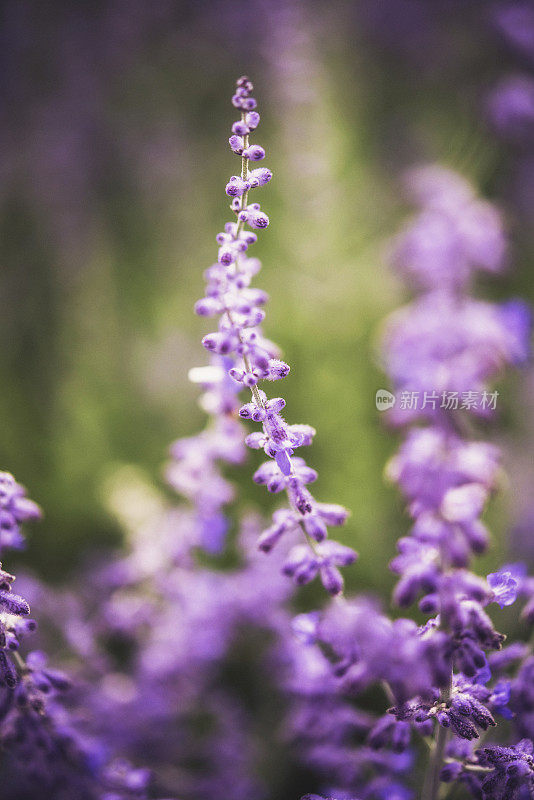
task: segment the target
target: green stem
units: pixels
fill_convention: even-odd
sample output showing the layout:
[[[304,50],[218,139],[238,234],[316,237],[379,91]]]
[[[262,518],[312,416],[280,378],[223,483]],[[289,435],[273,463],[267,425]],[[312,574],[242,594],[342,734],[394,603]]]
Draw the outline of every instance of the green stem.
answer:
[[[16,664],[21,674],[25,674],[28,670],[27,666],[24,660],[18,652],[18,651],[11,652],[11,656]]]
[[[435,745],[431,753],[423,785],[422,800],[438,800],[440,785],[440,773],[444,763],[445,749],[449,731],[437,722],[438,726]],[[451,673],[451,681],[448,687],[442,690],[441,698],[441,702],[446,703],[449,701],[452,688],[452,671]]]
[[[248,159],[242,156],[241,171],[241,176],[242,180],[247,181],[249,172],[248,167]],[[236,239],[238,238],[240,233],[243,229],[245,224],[243,220],[239,220],[236,227]],[[241,209],[246,209],[248,202],[248,189],[242,196]],[[249,145],[249,135],[247,134],[243,139],[244,149],[247,149]],[[241,116],[243,122],[245,122],[245,115],[243,112]]]

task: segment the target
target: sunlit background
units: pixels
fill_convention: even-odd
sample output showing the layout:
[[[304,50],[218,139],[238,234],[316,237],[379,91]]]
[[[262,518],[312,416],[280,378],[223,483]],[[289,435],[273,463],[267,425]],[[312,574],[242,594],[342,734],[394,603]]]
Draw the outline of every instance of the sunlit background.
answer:
[[[320,473],[317,498],[347,504],[353,514],[342,536],[360,551],[360,564],[348,582],[388,590],[387,564],[398,536],[408,525],[399,496],[383,479],[383,467],[398,442],[375,408],[374,395],[385,383],[377,347],[383,319],[408,296],[387,267],[387,243],[408,213],[399,178],[407,165],[436,161],[458,169],[506,211],[512,244],[511,268],[504,280],[480,286],[480,296],[534,295],[531,277],[533,191],[517,190],[518,163],[533,169],[529,154],[498,138],[487,121],[487,91],[523,66],[495,26],[492,3],[421,0],[186,2],[179,0],[108,0],[89,2],[9,0],[3,4],[1,92],[1,241],[0,458],[47,511],[43,524],[33,529],[24,559],[48,581],[59,582],[78,568],[91,550],[120,543],[122,533],[109,502],[115,476],[135,464],[137,477],[167,493],[161,473],[170,441],[201,429],[205,419],[196,405],[197,389],[187,382],[188,369],[208,361],[199,341],[208,328],[191,310],[203,290],[202,271],[216,258],[215,236],[229,216],[224,184],[239,167],[226,142],[235,113],[229,102],[235,78],[246,72],[253,79],[263,121],[258,136],[275,177],[261,197],[272,222],[254,250],[265,264],[258,283],[272,295],[264,330],[281,346],[292,371],[284,386],[289,421],[311,423],[319,431],[309,461]],[[518,451],[530,434],[526,400],[529,376],[502,386],[501,421],[493,435]],[[511,499],[527,493],[530,459],[524,455],[522,470],[490,512],[496,537],[502,537],[527,505],[524,497],[511,513]],[[235,472],[244,506],[272,507],[272,499],[249,479],[257,456],[250,454],[248,466]]]

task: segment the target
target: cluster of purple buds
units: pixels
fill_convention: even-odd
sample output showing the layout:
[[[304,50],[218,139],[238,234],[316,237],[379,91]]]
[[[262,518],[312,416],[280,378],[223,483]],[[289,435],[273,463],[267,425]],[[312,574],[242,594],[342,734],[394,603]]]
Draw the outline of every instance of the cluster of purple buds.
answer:
[[[236,91],[232,98],[232,103],[236,109],[237,108],[244,112],[249,112],[257,107],[257,102],[251,95],[253,88],[253,84],[247,76],[241,76],[236,82]]]
[[[502,230],[494,211],[495,225],[478,228],[470,224],[463,232],[459,223],[466,225],[464,210],[480,205],[467,185],[451,173],[432,168],[411,173],[412,192],[425,207],[412,227],[401,237],[401,244],[423,235],[427,214],[439,213],[457,221],[455,230],[447,234],[446,262],[453,285],[444,284],[429,272],[422,294],[390,328],[385,341],[386,357],[397,388],[428,391],[433,382],[438,393],[458,395],[468,390],[465,381],[472,381],[471,389],[481,389],[502,362],[513,362],[528,351],[529,324],[513,324],[520,316],[525,319],[525,307],[506,307],[504,318],[501,310],[485,303],[483,308],[470,298],[457,296],[465,287],[465,270],[483,266],[497,268],[503,261]],[[398,482],[409,501],[414,524],[410,538],[400,540],[399,555],[391,567],[402,576],[395,594],[400,605],[410,605],[419,594],[424,594],[422,603],[427,613],[439,613],[445,587],[450,596],[461,596],[473,601],[477,594],[487,595],[487,589],[466,588],[463,573],[447,577],[447,587],[439,586],[447,570],[466,567],[472,552],[479,553],[485,548],[489,535],[479,518],[498,477],[499,455],[497,449],[485,443],[465,441],[456,431],[455,416],[479,415],[480,409],[466,403],[462,406],[438,403],[420,414],[412,408],[404,417],[401,410],[395,420],[406,422],[421,416],[430,420],[432,426],[412,430],[389,466],[389,477]],[[470,332],[458,324],[457,313],[462,306],[474,327]],[[405,250],[406,266],[424,263],[414,260],[414,249]],[[477,264],[464,239],[467,233],[474,238],[471,251],[479,254]],[[483,210],[474,214],[492,219],[492,208],[482,203]],[[483,265],[480,254],[486,251],[495,253],[495,263],[488,258]],[[455,609],[447,609],[451,619]],[[453,316],[444,314],[447,307]]]
[[[256,108],[256,102],[250,95],[253,86],[247,77],[238,80],[234,105],[242,110],[242,118],[234,123],[230,144],[234,152],[241,156],[241,176],[232,176],[226,188],[227,195],[233,198],[231,206],[237,221],[227,223],[224,231],[216,236],[219,246],[218,261],[206,271],[206,296],[196,304],[195,311],[202,316],[220,315],[219,330],[204,337],[203,345],[211,352],[240,359],[242,367],[237,364],[229,372],[236,381],[252,387],[261,379],[276,380],[289,372],[289,367],[278,360],[278,350],[260,334],[259,326],[265,317],[263,307],[268,299],[265,292],[250,287],[252,279],[262,267],[259,261],[246,255],[249,246],[257,241],[257,234],[244,226],[258,230],[268,227],[269,219],[257,203],[248,203],[249,190],[268,183],[272,176],[270,170],[262,168],[249,171],[248,160],[261,160],[266,152],[257,145],[249,146],[249,135],[259,124],[259,114],[251,109]]]
[[[534,794],[534,747],[531,739],[523,739],[514,746],[490,746],[479,749],[467,762],[451,760],[442,769],[441,778],[444,782],[461,781],[468,787],[472,795],[487,800],[529,800]]]
[[[299,585],[306,584],[312,580],[319,574],[323,585],[328,593],[332,595],[339,595],[343,589],[343,578],[338,568],[352,565],[356,559],[356,554],[352,549],[335,541],[323,541],[312,549],[305,545],[296,545],[291,550],[283,568],[283,572],[290,577]],[[307,533],[317,541],[317,536],[312,536],[309,532],[309,520],[305,520],[304,525]],[[319,531],[325,523],[319,515]]]
[[[424,724],[435,718],[442,727],[452,731],[459,738],[469,740],[478,739],[480,730],[485,731],[496,725],[493,713],[502,711],[509,698],[509,691],[504,703],[501,687],[493,691],[479,682],[474,682],[461,674],[455,676],[449,696],[444,700],[437,692],[433,702],[414,699],[403,705],[389,710],[397,719],[403,722],[410,720],[415,722],[420,732],[424,733]],[[432,732],[432,726],[426,732]]]
[[[0,687],[6,687],[0,707],[0,740],[8,752],[24,749],[24,742],[28,748],[30,740],[39,741],[38,730],[42,730],[42,725],[38,723],[37,730],[32,722],[32,714],[41,719],[47,712],[47,697],[55,693],[67,691],[71,683],[61,672],[47,667],[44,655],[36,651],[29,653],[24,660],[18,653],[23,638],[37,630],[36,622],[29,618],[30,608],[26,600],[11,591],[14,576],[3,570],[0,564]],[[3,547],[21,548],[25,543],[20,530],[20,523],[40,518],[41,512],[38,506],[27,497],[24,487],[16,482],[11,474],[4,472],[0,474],[0,512],[2,524]]]
[[[484,609],[491,601],[507,606],[515,600],[520,585],[508,569],[489,575],[487,582],[466,570],[472,552],[479,553],[485,549],[489,535],[479,516],[495,483],[499,464],[497,449],[483,442],[467,442],[439,428],[417,429],[410,432],[400,451],[390,463],[389,473],[400,485],[410,502],[410,512],[415,521],[410,536],[401,539],[398,544],[399,555],[391,562],[391,569],[401,576],[393,594],[398,605],[409,606],[420,596],[419,607],[424,614],[437,615],[451,634],[451,652],[458,667],[465,675],[473,676],[485,663],[484,649],[499,649],[503,637],[494,631],[492,623]]]
[[[27,497],[24,488],[18,484],[10,473],[0,471],[0,554],[5,548],[20,549],[24,546],[24,538],[20,531],[20,523],[41,518],[41,513],[39,507]]]
[[[500,452],[487,442],[469,440],[464,434],[464,421],[492,415],[469,404],[450,403],[451,397],[473,389],[483,396],[502,365],[524,361],[529,351],[530,318],[524,304],[512,303],[498,306],[473,300],[465,293],[476,270],[498,272],[505,264],[504,232],[499,213],[487,203],[477,199],[469,186],[455,174],[433,168],[411,173],[412,192],[423,208],[415,223],[395,241],[395,265],[420,291],[413,303],[390,323],[385,340],[386,360],[397,391],[435,395],[435,402],[422,413],[414,406],[394,409],[389,418],[398,423],[424,422],[410,431],[388,467],[389,477],[399,484],[406,497],[413,523],[410,533],[399,541],[398,554],[390,566],[400,576],[394,594],[397,605],[408,606],[419,600],[419,610],[431,618],[420,628],[410,619],[389,620],[372,601],[360,600],[335,603],[322,614],[301,615],[295,622],[297,635],[307,644],[316,643],[328,658],[339,690],[352,697],[379,681],[385,688],[392,708],[367,729],[366,745],[350,751],[351,765],[379,750],[385,763],[398,753],[409,758],[413,730],[427,739],[436,737],[423,796],[438,797],[440,764],[447,758],[441,780],[462,780],[478,798],[497,800],[531,797],[525,790],[531,780],[529,756],[513,754],[513,767],[501,768],[494,747],[475,752],[472,743],[495,727],[498,715],[511,720],[515,713],[520,734],[532,736],[534,696],[528,685],[534,672],[531,660],[524,661],[516,681],[504,676],[510,663],[525,658],[526,646],[501,649],[505,637],[496,630],[486,608],[493,602],[502,608],[511,605],[519,594],[528,600],[523,616],[534,616],[534,582],[513,564],[482,578],[469,571],[471,556],[485,551],[490,535],[480,517],[500,477]],[[321,572],[349,562],[351,551],[327,540],[323,525],[307,528],[301,512],[313,509],[320,520],[321,510],[306,488],[318,475],[294,454],[296,434],[281,418],[282,401],[270,401],[261,392],[259,404],[249,403],[239,413],[264,425],[251,442],[275,460],[259,467],[254,479],[275,493],[286,490],[292,507],[275,512],[272,525],[260,536],[260,547],[269,551],[286,532],[302,525],[314,548],[297,545],[290,553],[283,570],[298,583],[305,583]],[[384,797],[410,797],[409,791],[390,776],[383,776]],[[346,769],[339,797],[360,796]],[[348,753],[327,751],[332,763],[346,764]],[[367,797],[376,780],[368,776],[362,796]],[[326,586],[330,577],[321,575]]]
[[[272,174],[270,170],[266,168],[259,168],[249,171],[247,180],[243,180],[240,176],[232,176],[226,187],[226,193],[229,197],[236,198],[240,197],[251,189],[263,186],[271,180]]]
[[[61,671],[48,665],[46,655],[40,651],[31,651],[24,658],[19,651],[22,640],[37,629],[36,622],[29,618],[30,609],[27,601],[10,591],[14,577],[0,568],[0,743],[10,776],[5,792],[6,798],[33,797],[84,797],[96,800],[148,800],[149,770],[134,768],[125,761],[107,763],[107,754],[99,741],[88,738],[79,725],[78,711],[68,708],[59,700],[72,686],[70,678]],[[0,473],[0,510],[5,531],[9,532],[3,546],[22,547],[21,522],[42,516],[39,507],[28,498],[23,487],[8,473]]]
[[[409,502],[409,511],[415,522],[410,540],[400,540],[401,554],[409,559],[413,539],[427,548],[428,556],[434,550],[434,556],[421,562],[417,571],[421,576],[444,555],[449,563],[457,567],[467,566],[471,553],[483,553],[489,539],[489,533],[479,518],[487,500],[497,481],[500,465],[498,449],[488,443],[463,441],[457,434],[436,427],[415,429],[409,432],[399,451],[390,461],[387,468],[388,477],[399,485]],[[402,595],[417,590],[415,574],[414,582],[410,581],[397,591]],[[409,605],[413,600],[399,598],[400,605]]]
[[[249,138],[259,122],[255,99],[251,97],[252,85],[247,76],[237,80],[237,88],[232,103],[241,110],[241,118],[233,124],[229,142],[233,152],[241,157],[241,175],[232,176],[226,187],[226,194],[232,198],[231,208],[236,218],[216,237],[219,245],[218,261],[206,271],[206,296],[196,303],[195,312],[202,316],[220,315],[218,330],[203,337],[203,345],[208,351],[235,361],[227,372],[233,380],[252,390],[252,401],[240,407],[239,417],[261,423],[263,431],[246,436],[246,444],[253,449],[262,449],[273,462],[264,465],[255,473],[254,480],[274,492],[286,490],[291,507],[275,513],[273,524],[260,538],[260,548],[268,553],[285,532],[301,528],[307,541],[307,547],[292,550],[283,571],[298,583],[305,583],[319,575],[330,594],[340,594],[344,583],[338,568],[352,563],[357,556],[354,552],[335,543],[325,543],[328,525],[341,525],[347,517],[347,511],[339,506],[317,503],[306,486],[318,476],[301,458],[293,458],[295,448],[311,444],[315,431],[309,425],[288,425],[280,414],[286,404],[282,398],[269,399],[257,385],[262,380],[278,380],[289,374],[289,366],[281,360],[274,344],[263,337],[260,326],[265,316],[264,306],[268,299],[266,293],[250,287],[251,281],[261,268],[260,261],[247,255],[248,247],[257,240],[257,234],[245,227],[258,230],[267,227],[269,220],[258,203],[249,203],[249,191],[266,184],[273,175],[265,168],[249,170],[249,162],[262,160],[265,154],[263,147],[250,144]]]

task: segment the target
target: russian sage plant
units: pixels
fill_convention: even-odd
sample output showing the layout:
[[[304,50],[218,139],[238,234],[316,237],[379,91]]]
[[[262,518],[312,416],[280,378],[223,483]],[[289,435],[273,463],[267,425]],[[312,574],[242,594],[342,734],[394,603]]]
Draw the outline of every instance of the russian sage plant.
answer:
[[[250,169],[250,162],[262,161],[266,153],[261,146],[249,142],[260,121],[251,81],[245,76],[238,80],[232,103],[242,114],[233,124],[229,143],[232,150],[241,160],[241,173],[231,177],[226,187],[235,220],[226,224],[225,231],[217,235],[218,259],[206,272],[206,296],[196,304],[196,312],[203,316],[219,315],[218,330],[205,336],[202,343],[206,349],[233,362],[227,371],[232,379],[251,390],[252,400],[239,409],[240,417],[260,423],[263,430],[248,435],[244,441],[250,448],[262,449],[269,458],[254,474],[255,482],[266,486],[271,493],[286,491],[290,507],[275,511],[272,525],[263,532],[259,541],[260,549],[268,553],[284,535],[300,529],[305,543],[294,545],[282,569],[298,584],[308,583],[318,575],[330,595],[341,594],[344,582],[338,568],[353,563],[357,557],[353,550],[327,538],[327,526],[339,526],[345,522],[348,512],[342,506],[317,502],[306,487],[318,477],[301,457],[293,456],[296,448],[311,444],[315,431],[310,425],[287,424],[281,415],[286,403],[282,397],[269,398],[259,385],[262,380],[275,381],[289,374],[289,366],[278,358],[278,349],[262,336],[260,326],[265,316],[263,308],[267,300],[265,292],[251,287],[251,281],[261,268],[259,260],[248,256],[248,247],[258,240],[255,231],[268,227],[269,220],[258,203],[249,202],[250,192],[271,180],[272,174],[267,168]]]

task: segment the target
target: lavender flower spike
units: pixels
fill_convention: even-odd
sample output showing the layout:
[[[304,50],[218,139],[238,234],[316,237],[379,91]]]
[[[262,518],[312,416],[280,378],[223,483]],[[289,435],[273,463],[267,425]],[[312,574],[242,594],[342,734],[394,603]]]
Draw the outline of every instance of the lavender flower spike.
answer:
[[[436,655],[435,696],[413,697],[390,710],[399,722],[434,726],[435,741],[423,789],[423,800],[437,800],[440,780],[463,780],[463,766],[446,766],[442,772],[449,733],[457,740],[472,741],[496,724],[493,714],[509,715],[510,686],[504,682],[486,686],[493,679],[487,658],[502,647],[505,636],[496,631],[485,607],[494,601],[504,608],[515,601],[520,583],[510,568],[489,574],[486,581],[469,570],[471,556],[485,550],[489,535],[480,517],[492,491],[496,488],[500,457],[498,449],[487,442],[466,438],[466,420],[490,419],[496,409],[485,404],[491,382],[505,366],[523,363],[529,348],[529,310],[521,303],[498,305],[474,299],[469,288],[477,271],[499,272],[506,263],[506,244],[499,210],[475,196],[472,188],[459,175],[440,168],[428,167],[411,173],[409,184],[420,211],[396,241],[393,264],[416,289],[416,298],[390,321],[384,341],[385,360],[395,388],[405,399],[422,395],[423,405],[401,402],[389,419],[396,424],[420,423],[408,431],[401,447],[388,466],[389,477],[398,483],[407,498],[413,523],[409,536],[400,539],[391,569],[400,576],[393,596],[399,606],[409,606],[419,599],[419,609],[433,618],[420,631]],[[487,789],[498,786],[497,798],[504,800],[517,775],[530,776],[530,757],[486,748],[482,753],[495,772],[482,785],[484,798],[492,796]],[[513,781],[506,767],[507,759],[514,764]],[[480,395],[480,405],[467,399]],[[424,402],[434,395],[436,402]]]
[[[249,163],[263,160],[265,152],[261,146],[250,143],[250,135],[258,126],[260,119],[251,81],[245,75],[238,80],[232,103],[241,113],[241,118],[234,122],[229,142],[231,150],[242,159],[240,174],[232,176],[226,186],[226,194],[233,199],[230,207],[235,217],[216,238],[219,246],[218,259],[206,272],[206,296],[196,303],[195,312],[202,316],[219,315],[218,330],[203,337],[203,345],[209,352],[225,357],[230,377],[237,383],[250,388],[253,401],[240,407],[239,416],[261,424],[263,431],[250,434],[244,441],[250,448],[263,449],[270,460],[255,473],[254,481],[266,485],[270,492],[286,491],[290,508],[274,512],[273,525],[260,536],[260,548],[267,553],[284,534],[301,529],[308,545],[303,549],[299,545],[291,551],[284,570],[298,584],[307,582],[319,575],[327,591],[334,596],[344,588],[339,567],[348,565],[356,559],[356,552],[332,542],[320,545],[327,537],[327,525],[342,525],[349,513],[340,506],[318,503],[306,487],[318,475],[300,458],[294,458],[295,448],[311,444],[315,431],[310,426],[287,424],[281,414],[286,402],[282,397],[271,399],[257,386],[261,380],[279,380],[289,373],[289,366],[280,359],[276,346],[263,337],[260,326],[265,316],[266,293],[251,287],[251,281],[261,268],[260,262],[248,255],[248,248],[258,239],[255,231],[268,227],[269,219],[258,203],[249,203],[250,190],[266,185],[273,176],[268,168],[249,169]]]

